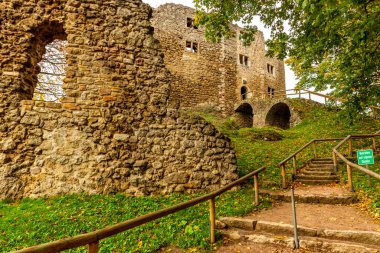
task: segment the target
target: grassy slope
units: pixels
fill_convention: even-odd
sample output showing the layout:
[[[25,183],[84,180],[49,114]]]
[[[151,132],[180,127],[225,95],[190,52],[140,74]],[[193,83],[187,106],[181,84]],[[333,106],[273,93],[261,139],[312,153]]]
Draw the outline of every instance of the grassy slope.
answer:
[[[91,231],[100,228],[188,200],[197,195],[188,196],[176,194],[164,197],[129,197],[119,194],[106,196],[99,195],[93,196],[74,195],[34,200],[26,199],[15,202],[4,201],[0,202],[0,252],[7,252],[29,246]],[[241,175],[265,165],[269,168],[261,181],[278,183],[279,169],[275,165],[308,141],[314,138],[335,137],[343,137],[351,133],[374,132],[378,122],[370,121],[348,127],[342,123],[333,122],[336,113],[319,107],[313,108],[295,100],[294,106],[304,112],[303,116],[305,120],[297,126],[286,131],[275,129],[245,129],[233,130],[234,123],[230,120],[224,120],[208,113],[199,113],[214,124],[223,132],[229,135],[235,146],[238,158],[239,171]],[[197,248],[194,252],[211,247],[208,242],[208,207],[206,203],[164,218],[156,222],[152,222],[106,240],[101,241],[101,252],[152,252],[168,244],[186,248]],[[249,189],[244,188],[234,192],[229,192],[217,199],[217,216],[238,215],[243,215],[255,209],[251,204],[253,192]],[[355,176],[356,185],[362,185],[366,191],[379,199],[379,188],[373,187],[367,187],[366,178]],[[283,140],[277,141],[256,140],[263,135],[272,134],[274,130],[284,136]],[[264,199],[260,209],[269,205],[268,199]],[[378,208],[379,202],[373,200],[368,203]],[[76,251],[85,252],[84,247]]]
[[[224,120],[214,114],[201,112],[199,114],[214,124],[224,133],[230,137],[234,144],[238,159],[239,172],[243,175],[250,171],[263,166],[267,167],[264,177],[260,180],[267,182],[272,182],[271,187],[277,188],[280,184],[280,168],[276,165],[313,139],[330,138],[343,138],[350,134],[373,133],[380,129],[380,121],[369,118],[364,118],[350,126],[338,114],[335,110],[328,109],[322,106],[317,106],[309,101],[295,99],[290,101],[294,108],[299,111],[303,119],[301,123],[294,127],[287,130],[283,130],[269,127],[260,129],[248,128],[237,129],[232,119]],[[363,198],[370,198],[371,211],[380,216],[380,186],[379,182],[372,179],[372,186],[368,188],[367,177],[362,173],[354,171],[354,175],[353,180],[355,185]],[[332,142],[317,145],[318,157],[331,157],[331,149],[339,142]],[[312,157],[312,150],[311,147],[300,154],[296,162],[300,165]],[[266,141],[259,137],[269,135],[278,133],[282,135],[284,139],[277,141]],[[365,141],[354,141],[354,150],[369,146],[373,141],[370,140]],[[370,168],[379,173],[380,173],[380,157],[377,157],[378,162]],[[292,164],[290,160],[287,165],[287,172],[291,173]],[[347,152],[347,147],[343,146],[342,151]],[[378,145],[380,145],[380,138],[377,138]]]
[[[8,252],[26,247],[88,232],[123,221],[189,200],[199,195],[190,195],[173,194],[168,196],[142,197],[130,197],[119,194],[115,195],[97,195],[93,196],[77,195],[70,195],[38,200],[25,199],[15,202],[4,201],[0,202],[0,252]],[[102,252],[153,252],[167,245],[173,245],[183,248],[192,248],[196,253],[210,248],[209,239],[209,219],[208,202],[199,205],[136,228],[101,241],[100,247]],[[240,216],[248,213],[256,209],[261,209],[270,205],[268,198],[263,199],[259,207],[252,206],[253,192],[250,188],[243,188],[236,191],[227,193],[217,198],[216,203],[217,216]],[[86,252],[84,247],[67,252]]]

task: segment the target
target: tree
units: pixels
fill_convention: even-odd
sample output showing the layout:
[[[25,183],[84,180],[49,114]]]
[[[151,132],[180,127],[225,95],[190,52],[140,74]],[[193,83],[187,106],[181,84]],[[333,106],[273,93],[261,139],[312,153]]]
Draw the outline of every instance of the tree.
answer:
[[[46,51],[38,65],[40,66],[40,72],[38,76],[38,80],[34,95],[35,100],[57,101],[60,97],[64,96],[64,92],[62,88],[63,80],[65,77],[67,63],[65,57],[65,49],[67,42],[60,40],[54,40],[52,43],[48,44],[45,48]]]
[[[269,56],[275,56],[280,59],[284,59],[288,57],[287,62],[300,80],[296,86],[306,88],[314,87],[316,91],[331,89],[331,94],[343,100],[342,107],[348,111],[351,118],[366,110],[370,106],[380,106],[380,73],[379,69],[380,57],[380,2],[376,0],[274,0],[263,1],[243,0],[194,0],[197,8],[196,21],[206,27],[206,37],[213,41],[217,41],[224,36],[231,36],[230,23],[240,21],[245,25],[245,31],[241,36],[248,44],[252,41],[256,28],[252,23],[253,16],[258,15],[266,26],[271,28],[271,38],[267,43]],[[286,24],[291,28],[285,33]]]

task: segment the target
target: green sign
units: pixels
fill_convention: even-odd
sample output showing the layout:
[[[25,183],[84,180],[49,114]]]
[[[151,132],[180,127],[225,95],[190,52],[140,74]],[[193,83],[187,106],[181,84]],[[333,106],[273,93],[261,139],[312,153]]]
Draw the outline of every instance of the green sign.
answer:
[[[358,164],[361,165],[374,164],[374,160],[373,151],[372,149],[367,149],[369,150],[358,150],[357,152]]]

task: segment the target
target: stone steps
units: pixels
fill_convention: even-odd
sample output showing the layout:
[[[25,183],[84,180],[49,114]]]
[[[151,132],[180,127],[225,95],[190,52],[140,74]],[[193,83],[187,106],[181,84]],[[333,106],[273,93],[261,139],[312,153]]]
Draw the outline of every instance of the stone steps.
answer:
[[[305,174],[300,174],[296,176],[296,178],[298,181],[309,180],[338,180],[339,182],[339,178],[338,176],[333,174],[328,175],[312,174],[303,175]]]
[[[309,164],[305,167],[310,168],[319,168],[328,169],[332,169],[334,168],[333,165],[325,164]]]
[[[304,179],[302,180],[297,180],[297,182],[307,185],[320,185],[331,184],[338,183],[341,181],[339,180],[314,180],[316,179],[312,180],[308,180]]]
[[[320,195],[309,193],[311,194],[303,194],[301,195],[297,194],[297,190],[296,189],[295,197],[295,201],[298,203],[303,203],[326,204],[345,204],[343,205],[352,204],[358,202],[358,197],[354,194],[346,194],[330,196],[328,195]],[[274,192],[263,190],[259,192],[265,195],[269,195],[271,199],[278,201],[290,203],[291,201],[291,196],[289,192]]]
[[[316,250],[320,249],[321,244],[326,243],[326,245],[330,245],[330,252],[380,252],[380,232],[372,231],[348,230],[337,230],[318,228],[313,228],[302,226],[298,226],[298,232],[301,248],[312,250],[314,246],[319,245]],[[259,243],[254,238],[258,239],[259,237],[268,236],[267,240],[263,240],[262,243],[269,243],[273,242],[273,238],[281,239],[285,246],[289,247],[293,247],[292,238],[294,231],[293,225],[289,224],[279,223],[260,220],[260,221],[248,218],[223,217],[225,218],[220,218],[219,226],[224,228],[221,233],[233,239],[238,239],[243,237],[254,242]],[[344,246],[345,251],[339,251]],[[333,247],[331,243],[337,244]],[[320,242],[318,243],[310,243],[311,242]]]
[[[311,159],[308,163],[300,172],[296,177],[296,182],[309,185],[319,185],[337,183],[340,181],[339,176],[335,174],[333,162],[331,158],[318,158],[314,159]]]
[[[330,171],[318,170],[306,170],[306,169],[302,171],[302,174],[305,175],[319,175],[323,176],[322,175],[326,176],[330,175],[334,175],[334,173]]]
[[[311,237],[303,236],[299,236],[299,244],[300,250],[308,252],[317,252],[340,253],[344,252],[357,253],[379,253],[379,249],[375,246],[362,243],[343,242],[338,240],[334,240],[322,238]],[[294,249],[295,247],[294,238],[290,236],[282,236],[274,235],[263,233],[258,233],[250,234],[245,232],[241,230],[228,230],[220,232],[225,236],[233,240],[239,240],[243,239],[248,242],[252,243],[253,247],[258,244],[269,245],[277,245],[281,246],[285,248]]]
[[[317,165],[322,164],[329,165],[333,165],[333,161],[331,160],[311,160],[310,163],[313,164]]]

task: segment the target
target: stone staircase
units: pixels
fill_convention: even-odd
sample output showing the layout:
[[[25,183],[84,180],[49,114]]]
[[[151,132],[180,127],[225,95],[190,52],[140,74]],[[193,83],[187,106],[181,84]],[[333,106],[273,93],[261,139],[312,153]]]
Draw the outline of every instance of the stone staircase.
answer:
[[[296,185],[296,201],[299,242],[301,252],[326,252],[380,253],[380,232],[379,218],[375,219],[355,206],[357,200],[356,195],[338,185]],[[238,245],[244,244],[249,250],[242,250],[238,252],[290,252],[294,247],[294,228],[292,222],[292,210],[290,202],[290,190],[273,192],[262,192],[271,196],[274,202],[271,208],[242,217],[221,217],[217,223],[218,229],[225,239],[233,241]],[[274,251],[269,248],[272,244],[273,248],[282,247],[283,251]],[[253,250],[261,248],[260,244],[265,246],[269,250]]]
[[[338,183],[340,180],[339,176],[334,172],[334,167],[333,162],[331,158],[316,158],[311,160],[310,160],[308,164],[303,168],[301,170],[299,174],[295,176],[295,181],[303,184],[310,185],[320,185],[325,184]]]

